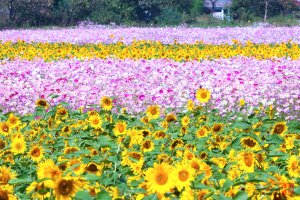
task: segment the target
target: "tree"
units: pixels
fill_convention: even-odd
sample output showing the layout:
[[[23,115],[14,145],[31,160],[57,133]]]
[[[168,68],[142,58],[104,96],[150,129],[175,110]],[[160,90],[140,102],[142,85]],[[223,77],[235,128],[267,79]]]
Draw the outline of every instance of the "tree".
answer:
[[[209,0],[211,4],[211,12],[214,12],[216,6],[216,2],[217,4],[218,0]]]

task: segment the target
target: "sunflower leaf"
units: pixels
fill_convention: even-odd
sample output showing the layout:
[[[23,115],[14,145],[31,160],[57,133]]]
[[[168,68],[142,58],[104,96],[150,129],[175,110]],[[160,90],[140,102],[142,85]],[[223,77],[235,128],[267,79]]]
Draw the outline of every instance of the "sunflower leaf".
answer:
[[[76,194],[75,199],[78,200],[92,200],[93,199],[87,190],[83,191],[78,191]]]
[[[251,127],[251,123],[244,121],[237,121],[233,126],[233,127],[241,129],[247,129]]]
[[[8,183],[13,185],[18,184],[31,183],[32,181],[33,180],[29,177],[25,177],[23,178],[17,178],[9,180],[9,182]]]
[[[101,190],[101,192],[97,193],[96,200],[111,200],[112,199],[108,192],[104,190]]]
[[[236,200],[241,200],[248,199],[248,196],[246,192],[244,191],[239,191],[235,196],[233,199]]]
[[[156,194],[151,194],[153,195],[149,195],[143,198],[142,200],[157,200],[158,198]]]

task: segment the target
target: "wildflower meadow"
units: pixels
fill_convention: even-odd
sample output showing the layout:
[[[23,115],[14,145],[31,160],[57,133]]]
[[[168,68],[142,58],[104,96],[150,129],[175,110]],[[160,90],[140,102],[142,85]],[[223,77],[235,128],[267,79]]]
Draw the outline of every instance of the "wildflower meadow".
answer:
[[[59,29],[5,30],[0,32],[0,200],[32,199],[53,200],[89,200],[134,199],[143,200],[168,199],[172,200],[215,199],[225,200],[232,199],[242,200],[246,199],[287,200],[300,199],[300,115],[300,27],[261,28],[257,27],[217,28],[131,28],[95,26]]]

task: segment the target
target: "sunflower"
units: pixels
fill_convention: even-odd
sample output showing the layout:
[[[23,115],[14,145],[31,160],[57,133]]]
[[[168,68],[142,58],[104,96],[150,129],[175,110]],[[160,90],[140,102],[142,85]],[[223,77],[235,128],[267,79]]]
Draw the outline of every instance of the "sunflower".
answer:
[[[110,97],[105,96],[100,100],[100,104],[103,109],[107,111],[110,111],[111,110],[113,106],[113,103],[112,99],[108,98]]]
[[[96,197],[96,195],[101,191],[100,187],[101,188],[99,183],[94,184],[96,185],[87,185],[87,186],[85,185],[84,187],[92,197]]]
[[[88,119],[90,126],[94,128],[95,129],[101,129],[102,124],[102,120],[100,116],[96,115],[93,115],[88,118]]]
[[[159,109],[158,105],[152,105],[148,107],[146,113],[149,118],[149,120],[155,119],[159,118],[160,114],[160,107]]]
[[[219,123],[215,123],[212,127],[212,129],[211,127],[212,133],[217,133],[222,132],[224,128],[224,124]]]
[[[298,178],[300,177],[300,173],[299,158],[296,157],[298,156],[293,155],[291,156],[290,156],[287,162],[288,164],[287,163],[288,172],[291,177]]]
[[[186,127],[189,123],[190,122],[190,118],[188,116],[184,116],[183,118],[182,116],[181,122],[182,126]]]
[[[24,139],[25,138],[14,138],[11,144],[11,150],[15,155],[18,154],[23,154],[26,150],[26,143]]]
[[[245,100],[244,99],[240,99],[239,102],[239,106],[242,107],[245,105]]]
[[[249,149],[256,151],[260,150],[260,147],[257,141],[251,137],[245,137],[241,138],[241,144],[244,148]]]
[[[220,169],[223,169],[227,163],[227,160],[225,158],[221,157],[214,157],[210,159],[210,161],[217,165]]]
[[[167,136],[165,132],[161,130],[157,131],[154,133],[155,140],[156,139],[162,139],[167,137],[165,136]]]
[[[60,119],[64,119],[68,117],[68,110],[62,106],[60,104],[57,108],[56,114],[56,118]]]
[[[171,113],[172,114],[168,114],[166,117],[165,121],[168,123],[176,121],[176,116],[175,115]]]
[[[61,177],[62,172],[61,171],[58,166],[57,167],[53,161],[54,160],[48,159],[43,162],[39,163],[37,167],[37,175],[39,179],[49,178],[51,180],[45,180],[44,182],[46,186],[52,187],[54,182],[52,181],[54,181]]]
[[[55,182],[54,187],[54,194],[58,200],[71,200],[75,195],[82,185],[80,181],[77,179],[73,177],[66,177],[62,178],[58,178]]]
[[[272,129],[272,134],[280,134],[280,135],[285,133],[287,131],[288,127],[286,126],[286,122],[276,122]]]
[[[152,168],[147,169],[147,171],[145,173],[145,180],[147,183],[148,188],[147,189],[149,193],[157,193],[163,195],[166,193],[171,191],[171,190],[174,186],[174,182],[171,174],[173,169],[171,168],[173,167],[166,163],[162,163],[160,164],[154,163],[154,167]]]
[[[1,166],[0,169],[0,188],[4,186],[2,185],[8,185],[9,180],[16,178],[17,175],[16,174],[14,171],[12,171],[10,167]]]
[[[239,168],[245,172],[252,173],[250,172],[254,172],[255,157],[256,157],[254,153],[250,152],[246,151],[248,152],[243,152],[239,153],[238,158],[239,156],[238,165],[239,163]]]
[[[208,131],[206,127],[204,126],[203,126],[197,130],[196,131],[196,136],[199,138],[206,137],[208,135]]]
[[[196,93],[196,98],[202,103],[207,103],[210,99],[211,95],[210,91],[206,89],[201,88],[197,90]]]
[[[47,198],[51,197],[50,196],[50,188],[46,186],[43,182],[40,183],[36,182],[32,182],[26,189],[26,193],[27,195],[31,194],[31,198],[34,199],[42,199],[40,200]]]
[[[98,175],[99,177],[102,173],[103,166],[98,164],[94,162],[92,162],[87,164],[86,163],[85,170],[86,172]]]
[[[62,128],[62,133],[65,134],[69,135],[72,131],[71,127],[67,125]]]
[[[115,126],[113,130],[114,134],[117,136],[126,134],[126,130],[127,132],[126,128],[127,126],[126,122],[120,121],[118,121]]]
[[[133,164],[136,164],[143,165],[144,161],[144,159],[143,154],[142,154],[138,152],[134,152],[136,151],[130,152],[124,151],[122,154],[122,159],[121,163],[124,167],[125,165],[129,166]]]
[[[173,141],[172,142],[170,146],[170,149],[173,150],[176,148],[179,148],[184,146],[184,142],[180,139],[176,139]]]
[[[19,118],[19,117],[16,116],[12,113],[11,113],[8,118],[7,121],[8,124],[13,128],[17,127],[21,122]]]
[[[44,151],[43,148],[36,145],[32,147],[29,152],[30,157],[33,161],[38,162],[43,158]]]
[[[182,191],[183,188],[189,188],[192,181],[194,180],[195,176],[195,172],[193,168],[190,168],[189,164],[185,162],[186,163],[182,162],[182,163],[177,164],[174,168],[171,174],[171,177],[172,175],[174,181],[176,182],[176,186],[179,191]]]
[[[43,107],[45,109],[47,109],[49,107],[49,103],[44,99],[38,99],[36,102],[36,106]]]
[[[6,186],[1,186],[0,189],[0,199],[3,200],[17,200],[17,197],[13,195],[13,187],[9,185],[4,185]]]
[[[155,145],[154,147],[154,142],[151,140],[145,140],[142,144],[141,148],[143,152],[150,152],[154,149]]]
[[[172,157],[168,156],[170,155],[164,154],[158,154],[156,160],[160,163],[164,163],[162,162],[170,164],[172,163]]]
[[[67,155],[65,154],[73,153],[80,150],[78,147],[72,147],[66,146],[64,150],[64,154]]]
[[[10,125],[6,122],[0,122],[0,134],[5,135],[3,136],[8,136],[10,134],[11,130],[11,129]]]
[[[228,173],[227,177],[231,180],[234,180],[240,177],[241,173],[242,172],[238,169],[239,168],[235,166],[231,166],[228,172]]]
[[[189,111],[193,111],[195,107],[195,105],[193,101],[194,100],[189,99],[187,103],[187,110]]]
[[[99,116],[99,113],[95,110],[91,110],[89,111],[88,112],[88,117],[95,116]]]
[[[73,173],[77,175],[82,175],[80,174],[84,173],[85,167],[81,161],[81,159],[79,158],[72,158],[74,159],[70,159],[67,163],[67,169],[68,169],[73,172]]]
[[[0,150],[4,149],[6,145],[5,141],[1,139],[0,140]]]

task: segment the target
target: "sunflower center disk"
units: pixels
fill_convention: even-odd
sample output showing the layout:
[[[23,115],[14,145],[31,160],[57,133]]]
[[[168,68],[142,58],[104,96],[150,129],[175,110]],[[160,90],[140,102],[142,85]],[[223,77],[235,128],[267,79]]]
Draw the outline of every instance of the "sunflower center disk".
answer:
[[[96,172],[98,170],[97,166],[94,164],[90,164],[87,169],[89,170],[87,171]]]
[[[245,156],[244,154],[244,161],[246,165],[246,166],[251,167],[252,165],[253,159],[251,155],[246,154]]]
[[[167,175],[163,173],[160,173],[156,175],[156,179],[155,179],[157,184],[162,185],[166,184],[168,180],[168,176]]]
[[[179,178],[179,180],[183,181],[183,182],[187,180],[189,177],[189,173],[187,171],[183,170],[181,171],[180,171],[178,176]]]
[[[10,177],[8,173],[2,172],[2,176],[0,176],[1,183],[5,185],[7,184],[10,179]]]
[[[284,129],[284,125],[277,125],[275,128],[274,132],[277,134],[278,134],[282,133]]]
[[[8,200],[9,198],[6,192],[0,190],[0,200]]]
[[[38,149],[34,149],[31,154],[33,157],[39,157],[40,155],[40,150]]]
[[[202,99],[203,97],[203,99],[207,98],[207,93],[206,92],[202,92],[200,95]]]
[[[62,180],[59,184],[59,190],[62,195],[67,195],[71,193],[73,188],[73,186],[72,181]]]

